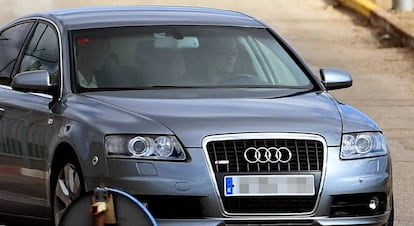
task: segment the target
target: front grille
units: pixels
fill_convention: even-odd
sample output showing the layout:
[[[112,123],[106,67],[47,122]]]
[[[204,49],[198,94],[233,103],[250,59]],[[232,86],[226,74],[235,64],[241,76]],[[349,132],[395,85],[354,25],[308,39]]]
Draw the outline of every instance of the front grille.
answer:
[[[314,207],[316,200],[316,196],[300,196],[278,197],[279,196],[268,197],[227,197],[223,199],[223,203],[227,211],[231,213],[291,213],[310,212]]]
[[[242,173],[247,172],[251,173],[272,172],[296,172],[317,171],[321,171],[323,166],[323,145],[320,141],[312,140],[284,139],[248,139],[244,140],[235,140],[217,141],[209,142],[207,145],[207,150],[213,170],[217,173]],[[268,148],[273,147],[286,147],[291,150],[292,156],[291,160],[286,163],[249,163],[244,158],[244,152],[248,147],[253,147],[257,148],[262,147]],[[228,161],[229,164],[214,164],[218,161],[224,161],[222,160]]]
[[[212,139],[206,145],[206,149],[210,161],[211,167],[215,173],[215,177],[225,210],[230,213],[299,213],[310,212],[314,209],[317,199],[317,192],[312,196],[224,196],[224,177],[228,175],[232,176],[239,175],[285,175],[292,174],[296,175],[305,174],[310,174],[314,175],[315,181],[315,191],[319,190],[324,160],[324,144],[318,139],[305,139],[279,138],[269,139],[267,136],[266,139],[230,139],[226,140],[220,139],[216,140]],[[261,148],[274,148],[279,149],[283,147],[288,148],[292,154],[290,160],[285,163],[278,161],[275,163],[268,162],[264,163],[250,163],[245,158],[244,152],[251,147],[256,149]]]

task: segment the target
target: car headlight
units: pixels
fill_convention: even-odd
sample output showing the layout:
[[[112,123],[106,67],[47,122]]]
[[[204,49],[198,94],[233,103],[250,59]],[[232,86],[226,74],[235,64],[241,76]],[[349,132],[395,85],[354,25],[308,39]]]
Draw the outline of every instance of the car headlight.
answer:
[[[342,139],[341,153],[340,155],[342,159],[350,159],[365,158],[370,157],[383,156],[388,154],[388,146],[385,138],[382,133],[376,132],[365,132],[363,133],[343,134]]]
[[[182,147],[178,141],[175,136],[138,136],[116,135],[105,136],[105,146],[106,152],[108,157],[120,158],[124,157],[144,159],[171,160],[185,160],[186,158],[185,153]]]

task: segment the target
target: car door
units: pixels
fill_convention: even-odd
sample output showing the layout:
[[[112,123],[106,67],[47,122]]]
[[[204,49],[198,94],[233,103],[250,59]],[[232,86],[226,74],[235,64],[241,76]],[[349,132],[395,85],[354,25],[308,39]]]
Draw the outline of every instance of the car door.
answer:
[[[1,171],[0,184],[0,198],[8,199],[18,205],[12,210],[14,214],[25,214],[26,206],[41,206],[45,207],[48,205],[47,194],[48,165],[47,161],[48,151],[48,141],[53,135],[54,128],[53,121],[54,117],[49,107],[53,99],[51,96],[42,94],[21,92],[9,89],[3,89],[0,98],[0,106],[3,110],[3,116],[0,121],[0,139],[1,143],[0,158],[0,165],[8,170]],[[14,67],[15,73],[33,70],[44,70],[48,71],[52,79],[57,79],[60,69],[58,36],[56,31],[53,26],[45,22],[38,22],[35,26],[33,33],[21,53],[20,61]],[[29,212],[35,216],[44,216],[47,208],[34,208]],[[17,206],[25,206],[25,208],[21,208]]]
[[[11,77],[17,61],[20,52],[35,21],[28,21],[15,24],[2,30],[0,34],[0,60],[0,138],[0,199],[5,200],[13,200],[14,197],[7,192],[16,189],[15,177],[17,173],[19,165],[19,160],[18,156],[20,155],[15,148],[11,148],[15,143],[13,139],[7,139],[6,134],[11,133],[10,129],[7,125],[6,121],[7,117],[5,117],[7,103],[13,101],[7,97],[11,94],[10,88]],[[0,205],[0,208],[5,209],[5,205]]]

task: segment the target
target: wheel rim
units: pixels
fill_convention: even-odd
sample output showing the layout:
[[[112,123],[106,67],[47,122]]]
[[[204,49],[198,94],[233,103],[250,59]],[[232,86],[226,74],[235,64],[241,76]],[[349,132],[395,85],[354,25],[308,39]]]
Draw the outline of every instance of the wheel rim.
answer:
[[[82,191],[80,178],[79,173],[76,168],[73,164],[67,163],[61,170],[57,178],[55,186],[54,199],[54,215],[55,225],[59,225],[60,220],[65,211],[72,202],[81,195],[81,191]]]

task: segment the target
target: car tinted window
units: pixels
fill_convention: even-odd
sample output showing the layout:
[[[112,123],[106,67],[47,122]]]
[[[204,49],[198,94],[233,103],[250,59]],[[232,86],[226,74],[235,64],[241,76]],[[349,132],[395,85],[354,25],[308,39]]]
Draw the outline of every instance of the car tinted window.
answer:
[[[16,25],[5,30],[0,34],[0,84],[10,84],[10,77],[12,72],[19,53],[23,45],[29,31],[33,23],[29,22],[28,23],[24,23]]]
[[[37,70],[44,70],[48,71],[51,76],[51,80],[56,79],[57,75],[60,70],[59,63],[59,51],[58,38],[56,33],[54,29],[50,26],[43,23],[39,23],[36,28],[33,36],[29,42],[29,44],[24,54],[20,68],[20,72],[26,71]]]
[[[135,88],[174,87],[251,87],[257,88],[264,87],[276,87],[310,89],[314,86],[306,74],[291,56],[266,29],[205,26],[159,26],[157,27],[131,27],[104,29],[85,30],[73,32],[76,79],[80,88]]]

